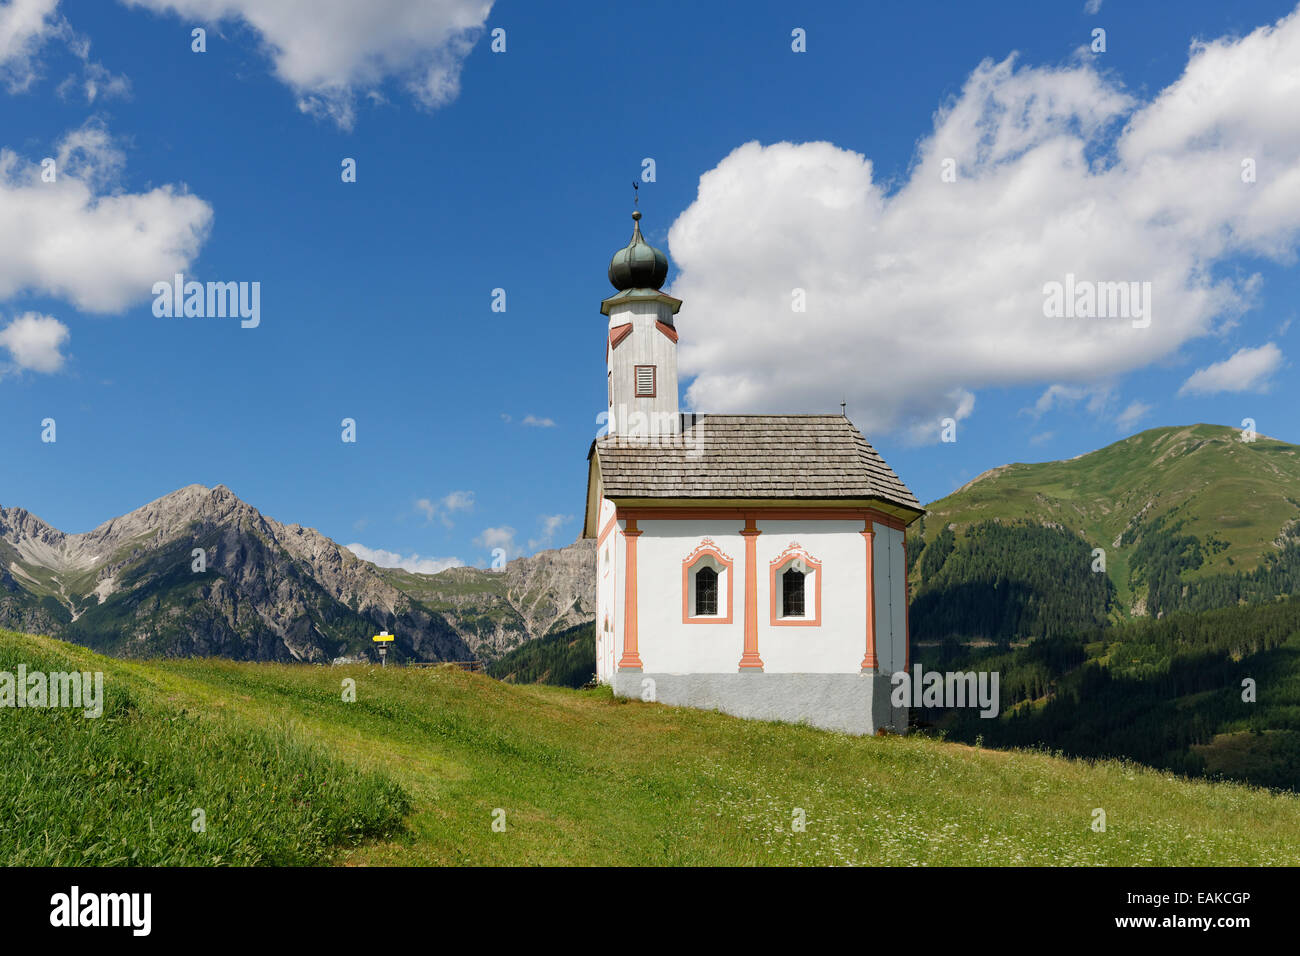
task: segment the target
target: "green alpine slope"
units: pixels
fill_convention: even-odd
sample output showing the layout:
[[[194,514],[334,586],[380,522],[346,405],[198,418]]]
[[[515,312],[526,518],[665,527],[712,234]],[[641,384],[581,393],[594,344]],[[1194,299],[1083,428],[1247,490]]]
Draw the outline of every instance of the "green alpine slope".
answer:
[[[1262,436],[1246,442],[1238,429],[1202,424],[1149,430],[1071,460],[998,466],[930,506],[911,553],[913,591],[919,601],[929,592],[937,606],[961,598],[961,589],[992,593],[997,583],[1034,590],[1038,602],[1057,602],[1050,615],[1086,626],[1099,614],[1111,619],[1269,600],[1300,588],[1300,447]],[[979,535],[994,525],[1013,528],[1048,527],[1077,542],[1076,553],[1062,565],[1056,588],[1031,588],[1005,560],[981,559]],[[1040,626],[1010,632],[996,623],[953,635],[967,639],[1027,639],[1044,635]],[[1093,549],[1104,549],[1105,574],[1113,587],[1113,601],[1096,592],[1080,596],[1081,585],[1100,557]],[[1000,555],[1021,553],[1027,566],[1033,564],[1043,544],[1026,536],[1021,545],[1002,543]],[[966,559],[967,567],[942,574],[952,556]],[[914,631],[924,641],[928,632],[922,609]],[[952,628],[930,627],[928,637],[940,640]],[[970,620],[987,622],[992,612],[965,615]]]

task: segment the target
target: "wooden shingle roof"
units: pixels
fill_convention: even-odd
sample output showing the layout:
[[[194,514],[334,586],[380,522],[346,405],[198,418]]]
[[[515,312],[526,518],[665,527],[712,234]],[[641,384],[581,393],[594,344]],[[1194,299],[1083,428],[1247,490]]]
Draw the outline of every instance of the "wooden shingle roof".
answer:
[[[921,512],[918,500],[848,419],[840,415],[686,415],[681,435],[653,439],[604,435],[593,443],[591,454],[597,457],[605,497],[613,498],[815,499],[874,498]]]

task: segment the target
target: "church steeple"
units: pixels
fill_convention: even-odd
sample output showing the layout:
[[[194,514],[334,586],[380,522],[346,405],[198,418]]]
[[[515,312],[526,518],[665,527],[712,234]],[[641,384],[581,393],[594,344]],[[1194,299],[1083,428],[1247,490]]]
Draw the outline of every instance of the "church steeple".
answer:
[[[607,276],[617,292],[602,302],[600,311],[609,317],[607,356],[609,434],[638,438],[680,433],[676,353],[677,333],[673,322],[682,302],[660,291],[667,277],[668,263],[665,253],[646,242],[640,230],[640,210],[633,211],[634,231],[628,245],[613,254]]]

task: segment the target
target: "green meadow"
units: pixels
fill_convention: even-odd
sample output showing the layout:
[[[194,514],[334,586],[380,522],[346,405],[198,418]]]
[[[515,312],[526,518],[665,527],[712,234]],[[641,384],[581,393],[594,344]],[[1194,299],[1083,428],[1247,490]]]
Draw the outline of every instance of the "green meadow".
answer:
[[[0,631],[0,669],[103,671],[106,695],[104,716],[87,720],[77,711],[0,709],[0,861],[10,865],[234,864],[469,865],[765,865],[1300,865],[1300,797],[1239,784],[1188,780],[1125,762],[1066,759],[1043,752],[989,750],[919,736],[863,738],[612,698],[608,691],[507,684],[452,668],[319,667],[206,660],[114,660],[57,640]],[[355,682],[355,702],[344,701],[345,680]],[[1093,830],[1097,809],[1105,812],[1105,832]],[[204,832],[196,832],[194,810],[204,810]]]

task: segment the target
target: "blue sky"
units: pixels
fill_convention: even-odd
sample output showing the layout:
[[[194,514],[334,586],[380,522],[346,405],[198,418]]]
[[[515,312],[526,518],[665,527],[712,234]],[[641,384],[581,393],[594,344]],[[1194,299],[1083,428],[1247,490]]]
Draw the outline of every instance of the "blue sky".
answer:
[[[225,484],[269,516],[408,559],[481,563],[508,541],[514,554],[569,542],[580,532],[588,447],[604,402],[605,266],[630,233],[631,184],[651,156],[656,176],[640,188],[646,238],[670,252],[689,393],[699,411],[837,412],[839,400],[924,503],[999,463],[1072,457],[1149,426],[1256,419],[1260,432],[1300,443],[1291,361],[1300,288],[1293,259],[1300,211],[1275,198],[1239,217],[1211,203],[1225,184],[1193,170],[1178,196],[1210,197],[1175,214],[1136,208],[1147,191],[1136,174],[1095,191],[1116,243],[1187,261],[1171,272],[1228,284],[1213,295],[1169,294],[1179,318],[1141,341],[1116,339],[1107,365],[1082,341],[1021,336],[990,306],[947,307],[949,344],[909,341],[936,333],[892,299],[877,286],[883,253],[858,236],[809,251],[818,236],[877,226],[921,265],[914,284],[941,287],[926,258],[951,238],[930,200],[900,198],[958,132],[936,136],[936,110],[960,111],[980,63],[1017,59],[993,84],[1038,83],[1065,102],[1094,76],[1120,117],[1082,135],[1101,169],[1125,122],[1184,75],[1191,41],[1241,37],[1290,15],[1295,5],[1273,2],[1157,4],[1007,3],[995,12],[974,4],[746,3],[743,17],[721,4],[661,3],[631,9],[609,4],[447,3],[472,28],[460,33],[347,29],[349,43],[312,44],[311,27],[284,17],[210,20],[217,2],[0,1],[0,147],[9,156],[0,214],[0,396],[0,505],[24,507],[67,532],[83,531],[188,483]],[[114,215],[176,231],[178,248],[154,249],[127,234],[86,247],[47,226],[67,209],[17,205],[24,174],[72,141],[67,178],[83,180],[93,202],[66,220],[71,231]],[[261,325],[249,330],[230,318],[156,318],[150,278],[169,280],[179,258],[188,278],[261,282]],[[1300,141],[1293,98],[1290,118],[1229,106],[1218,123],[1260,150],[1259,185],[1286,199]],[[784,266],[827,305],[802,325],[745,299],[759,276]],[[987,205],[998,169],[1015,173],[1016,151],[984,166],[974,157],[962,215],[997,226],[1006,195]],[[897,215],[855,214],[856,155],[870,162],[872,189]],[[808,203],[823,168],[851,206],[829,211],[824,233]],[[1008,250],[1035,246],[1032,212],[1007,211]],[[966,370],[944,353],[974,352],[962,334],[995,344]],[[9,332],[23,315],[57,321],[67,335],[51,345],[49,324]],[[42,254],[17,264],[32,228],[43,236]],[[936,441],[944,414],[959,418],[957,442]],[[1170,279],[1150,263],[1114,279]],[[1224,55],[1258,62],[1260,53],[1225,42]],[[191,52],[192,27],[207,28],[207,52]],[[1106,52],[1087,52],[1095,26],[1106,29]],[[357,443],[340,441],[342,418],[357,420]],[[344,157],[357,160],[357,183],[340,181]],[[807,30],[807,53],[791,51],[793,28]],[[57,420],[57,442],[40,441],[44,418]],[[506,312],[491,311],[495,288],[506,289]],[[505,53],[489,49],[496,28],[505,29]]]

